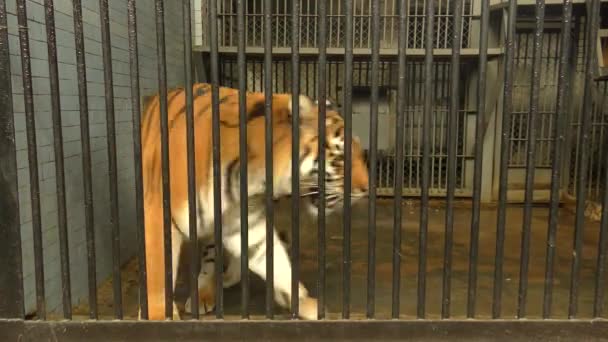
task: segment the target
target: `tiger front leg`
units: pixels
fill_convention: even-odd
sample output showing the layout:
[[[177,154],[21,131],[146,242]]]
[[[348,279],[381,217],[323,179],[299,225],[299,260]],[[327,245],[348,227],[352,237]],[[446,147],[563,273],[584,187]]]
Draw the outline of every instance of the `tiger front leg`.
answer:
[[[164,240],[162,220],[162,216],[158,214],[161,211],[150,210],[146,210],[146,234],[145,238],[146,248],[146,275],[148,302],[148,315],[150,320],[164,320],[166,315],[165,288],[165,277]],[[175,289],[178,267],[179,258],[183,241],[183,236],[176,226],[172,225],[171,230],[172,264],[172,288]],[[174,301],[172,304],[172,317],[175,321],[180,319],[179,312]],[[138,315],[141,320],[141,308]]]
[[[273,230],[274,278],[274,292],[277,303],[286,308],[291,308],[291,266],[288,254],[284,245],[278,236],[276,230]],[[248,253],[249,259],[249,269],[265,280],[267,279],[266,268],[266,226],[264,220],[259,220],[253,224],[250,220],[249,237],[248,245],[249,249]],[[308,292],[301,282],[299,284],[299,313],[300,317],[310,320],[315,320],[318,318],[317,309],[317,300],[309,296]],[[225,238],[224,243],[225,248],[237,258],[241,256],[240,241],[240,232]]]
[[[215,294],[216,290],[215,285],[215,253],[213,244],[203,244],[201,251],[201,268],[198,277],[198,294],[199,310],[206,314],[214,310],[215,304]],[[191,296],[189,297],[185,304],[185,312],[192,312]]]

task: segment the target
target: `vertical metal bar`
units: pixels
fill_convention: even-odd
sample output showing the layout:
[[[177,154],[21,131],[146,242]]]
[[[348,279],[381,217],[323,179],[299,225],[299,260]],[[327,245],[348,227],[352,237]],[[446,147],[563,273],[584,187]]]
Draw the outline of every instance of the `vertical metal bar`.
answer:
[[[139,80],[139,70],[137,36],[136,5],[136,0],[128,0],[128,30],[131,89],[131,99],[133,130],[134,171],[136,202],[136,215],[138,255],[139,283],[139,297],[140,315],[142,319],[148,319],[148,308],[147,285],[145,244],[144,211],[143,206],[143,183],[142,160],[141,131],[140,99]]]
[[[110,224],[112,227],[112,241],[113,289],[115,318],[122,319],[121,267],[120,250],[120,232],[119,223],[117,177],[116,141],[115,122],[114,99],[113,86],[112,63],[109,20],[108,0],[99,0],[100,14],[102,55],[104,67],[104,88],[106,115],[109,183],[110,197]]]
[[[237,74],[242,76],[238,80],[239,94],[239,151],[241,160],[247,160],[247,123],[246,100],[246,77],[243,76],[247,74],[246,67],[246,57],[245,50],[246,46],[245,29],[245,9],[247,2],[244,0],[237,0],[237,57]],[[248,163],[244,162],[240,164],[240,197],[241,237],[241,251],[248,251],[248,185],[247,181],[248,167]],[[241,310],[241,314],[243,318],[249,318],[249,268],[248,253],[241,253],[241,291],[242,295]]]
[[[67,225],[66,196],[65,191],[65,177],[63,143],[61,112],[59,86],[59,80],[57,60],[57,53],[54,12],[54,5],[53,0],[45,0],[44,4],[45,10],[45,25],[47,36],[49,75],[51,98],[51,105],[53,125],[54,151],[56,187],[57,196],[58,224],[60,255],[60,261],[62,285],[62,293],[63,315],[65,319],[71,319],[72,315],[71,310],[71,291],[69,261],[69,251]]]
[[[293,136],[292,148],[292,244],[291,248],[292,268],[291,280],[292,284],[291,305],[292,303],[292,317],[297,319],[299,310],[299,258],[300,242],[299,230],[300,226],[299,205],[299,182],[300,178],[299,171],[300,137],[299,127],[300,121],[299,114],[300,74],[299,64],[300,60],[299,51],[300,43],[299,39],[300,33],[299,15],[300,11],[300,2],[296,1],[292,3],[291,26],[291,37],[292,42],[291,59],[291,70],[292,120],[292,138]],[[267,302],[267,314],[272,318],[271,306]],[[267,291],[267,297],[271,292]]]
[[[17,0],[17,16],[19,28],[19,38],[21,58],[23,88],[26,123],[30,188],[31,209],[33,233],[34,257],[36,292],[37,312],[37,316],[44,320],[46,316],[45,285],[43,254],[40,195],[36,135],[35,118],[31,67],[27,17],[26,8],[26,1],[22,0]]]
[[[345,26],[344,33],[344,44],[345,48],[344,63],[343,104],[343,109],[345,137],[344,161],[346,165],[352,165],[352,95],[353,73],[353,2],[345,0],[344,5]],[[343,279],[342,318],[347,320],[350,316],[350,309],[351,255],[351,191],[352,171],[350,167],[345,167],[344,172],[344,192],[343,227]]]
[[[572,0],[564,0],[563,9],[561,40],[560,44],[561,50],[559,60],[559,64],[556,106],[555,113],[556,113],[555,122],[553,129],[554,141],[553,139],[551,186],[549,222],[547,236],[545,275],[543,305],[543,318],[549,318],[551,314],[554,271],[556,238],[559,216],[559,208],[561,184],[561,176],[563,147],[566,131],[568,125],[567,106],[567,99],[569,87],[569,63],[571,44],[572,4]]]
[[[401,247],[402,211],[402,201],[404,174],[404,138],[406,102],[406,65],[407,31],[407,0],[400,0],[399,4],[398,41],[398,85],[397,96],[396,127],[396,149],[395,154],[396,162],[394,172],[395,179],[394,188],[394,198],[393,207],[394,207],[392,269],[392,318],[399,318],[400,312],[400,307]]]
[[[85,222],[87,250],[87,258],[89,314],[91,319],[97,319],[98,314],[97,310],[96,271],[95,234],[92,192],[91,153],[90,147],[88,102],[84,39],[81,0],[73,0],[73,10],[76,54],[79,95],[81,137],[83,175],[85,214]]]
[[[267,275],[266,300],[267,314],[268,318],[272,318],[272,302],[274,299],[274,232],[273,169],[274,163],[273,152],[273,131],[272,127],[273,123],[272,102],[272,0],[264,0],[264,52],[263,75],[263,87],[265,98],[265,136],[266,188],[265,198],[266,214],[266,271]]]
[[[215,262],[216,292],[215,306],[216,316],[219,319],[223,318],[223,257],[222,230],[221,185],[222,187],[220,144],[221,144],[220,133],[219,72],[218,38],[217,11],[217,1],[209,1],[209,18],[210,27],[209,31],[210,49],[211,84],[212,88],[212,160],[213,166],[214,222]]]
[[[431,123],[433,112],[433,67],[434,9],[434,1],[426,1],[426,22],[425,45],[424,76],[425,80],[424,85],[424,100],[422,126],[423,126],[422,141],[423,150],[422,155],[421,203],[420,216],[419,251],[418,277],[417,294],[417,318],[425,318],[426,282],[426,262],[427,258],[426,254],[427,244],[428,217],[430,176],[430,151],[431,143],[430,139]]]
[[[189,233],[191,245],[190,274],[190,292],[191,314],[192,319],[199,319],[198,277],[200,265],[200,259],[197,226],[197,214],[196,167],[194,117],[193,88],[192,47],[191,18],[191,0],[182,0],[183,7],[184,55],[185,94],[186,100],[186,115],[187,169],[188,191],[188,211]]]
[[[585,52],[585,70],[583,102],[583,106],[580,118],[580,131],[578,144],[581,148],[578,166],[578,177],[576,187],[576,208],[574,242],[572,257],[569,303],[568,312],[568,317],[573,318],[577,315],[578,305],[578,292],[580,268],[580,262],[582,258],[582,245],[583,239],[585,202],[587,190],[587,175],[589,153],[588,144],[590,139],[589,134],[591,126],[591,119],[593,92],[593,81],[595,69],[595,65],[597,41],[597,37],[599,29],[600,0],[592,0],[587,5],[587,28]]]
[[[325,305],[326,301],[325,297],[326,277],[325,271],[326,265],[326,221],[325,212],[326,202],[325,175],[326,157],[325,153],[326,143],[326,105],[327,75],[326,71],[327,53],[327,14],[326,1],[319,1],[318,3],[318,49],[319,53],[318,60],[318,99],[318,135],[319,139],[318,146],[318,160],[319,168],[318,177],[319,199],[318,218],[318,269],[319,275],[317,287],[318,301],[318,318],[322,320],[325,316]]]
[[[0,199],[0,205],[3,209],[0,213],[0,240],[2,244],[0,251],[0,277],[0,318],[24,318],[23,278],[21,248],[21,234],[18,192],[16,155],[12,91],[7,19],[6,0],[0,0],[0,85],[0,112],[5,114],[0,116],[0,160],[0,191],[3,195]]]
[[[372,24],[371,33],[372,38],[371,45],[371,91],[370,98],[371,102],[370,107],[370,148],[369,154],[370,158],[368,217],[368,249],[367,292],[367,309],[366,314],[367,318],[373,318],[375,314],[375,265],[376,255],[375,251],[376,243],[376,199],[377,167],[377,153],[379,90],[379,59],[380,37],[380,6],[379,1],[373,1],[371,5]]]
[[[172,220],[171,216],[170,183],[169,150],[168,107],[167,100],[166,55],[164,17],[164,0],[155,0],[156,21],[157,54],[160,108],[161,158],[162,177],[163,209],[163,229],[165,276],[165,317],[172,320],[173,312],[173,298],[172,242],[171,230]]]
[[[480,40],[479,47],[480,51],[479,60],[479,68],[477,84],[477,113],[475,125],[475,140],[474,155],[475,160],[473,182],[473,194],[469,259],[469,266],[467,298],[467,318],[475,318],[476,293],[477,287],[477,273],[479,242],[480,217],[481,201],[482,180],[484,124],[486,95],[487,62],[488,50],[489,10],[489,5],[488,1],[481,1]]]
[[[598,318],[602,316],[603,312],[605,285],[606,264],[608,244],[608,171],[604,171],[602,208],[602,219],[600,225],[600,234],[598,244],[594,297],[593,317]],[[608,170],[608,154],[606,150],[604,150],[604,170]],[[604,85],[604,92],[603,96],[606,96],[606,85]],[[602,109],[600,108],[600,114]],[[604,139],[605,142],[608,139]]]
[[[537,0],[535,11],[535,28],[533,46],[531,84],[529,104],[529,112],[527,116],[526,176],[525,177],[525,191],[523,221],[521,244],[519,285],[518,294],[518,301],[517,318],[523,318],[526,314],[526,306],[529,260],[530,240],[532,217],[532,211],[534,188],[534,178],[536,166],[537,132],[540,90],[540,80],[544,19],[545,5],[543,0]]]
[[[448,129],[447,136],[447,164],[447,189],[444,252],[442,300],[442,307],[441,318],[450,318],[452,262],[453,233],[454,219],[454,202],[456,183],[456,163],[458,131],[457,129],[460,98],[460,58],[462,15],[462,0],[452,0],[453,12],[453,19],[452,54],[450,67],[451,69],[450,81],[451,85],[449,95],[450,100],[449,109],[447,120]]]
[[[504,243],[505,237],[508,177],[509,148],[511,125],[511,117],[513,109],[513,72],[515,32],[517,4],[515,0],[509,0],[508,14],[507,35],[505,45],[504,79],[502,116],[500,164],[499,189],[499,201],[496,236],[495,266],[493,292],[492,317],[499,318],[501,314],[504,250]]]

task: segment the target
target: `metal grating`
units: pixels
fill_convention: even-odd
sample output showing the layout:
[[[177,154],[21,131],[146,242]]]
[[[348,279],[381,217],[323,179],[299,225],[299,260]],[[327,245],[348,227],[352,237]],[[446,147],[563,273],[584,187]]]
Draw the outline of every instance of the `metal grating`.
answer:
[[[272,48],[288,48],[292,47],[291,26],[291,14],[294,3],[290,0],[272,0]],[[299,43],[301,48],[318,48],[319,13],[318,15],[319,0],[300,0],[300,11],[299,20],[300,26]],[[236,3],[231,0],[218,0],[218,38],[219,48],[235,48],[237,44],[237,12]],[[353,48],[358,49],[369,49],[371,45],[371,27],[372,17],[370,0],[353,0]],[[435,0],[434,31],[434,48],[451,48],[453,32],[453,0]],[[380,4],[380,49],[396,49],[398,36],[398,0],[382,0]],[[425,10],[426,0],[409,0],[407,23],[407,48],[423,49],[426,18]],[[343,48],[345,31],[344,5],[342,0],[327,0],[327,23],[328,31],[326,35],[327,48]],[[263,8],[261,0],[246,0],[245,26],[246,43],[247,47],[263,47]],[[473,21],[478,18],[478,5],[475,0],[464,0],[462,6],[462,48],[470,47]],[[208,48],[208,24],[203,20],[203,35],[202,46]],[[208,2],[203,0],[201,10],[204,18],[208,12]]]
[[[408,82],[406,100],[406,120],[404,148],[404,183],[403,194],[417,196],[420,192],[422,148],[421,144],[424,83],[422,62],[410,61],[407,65]],[[447,119],[450,95],[449,85],[450,63],[437,60],[433,65],[433,89],[434,96],[431,141],[431,195],[445,196],[447,187]],[[389,104],[388,116],[380,119],[389,130],[385,144],[379,146],[377,183],[379,195],[392,195],[394,191],[395,169],[395,141],[394,132],[388,128],[394,126],[396,109],[394,108],[397,63],[391,60],[382,60],[379,67],[380,85]],[[470,195],[472,183],[472,170],[467,169],[467,161],[473,161],[473,146],[467,143],[475,134],[473,124],[476,113],[467,102],[468,90],[464,87],[460,102],[458,121],[457,173],[456,190],[458,195]],[[327,61],[327,96],[341,107],[344,66],[343,61]],[[302,93],[317,99],[318,85],[318,64],[316,60],[304,59],[300,61],[300,89]],[[288,60],[273,60],[272,88],[274,92],[289,92],[291,83],[291,69]],[[264,91],[263,60],[250,58],[247,61],[247,91]],[[365,91],[371,83],[371,62],[360,60],[353,63],[353,88]],[[234,87],[238,85],[238,74],[235,59],[227,55],[221,61],[221,85]],[[367,135],[366,126],[354,126],[354,133],[361,138]],[[473,65],[461,64],[461,75],[466,75]],[[461,83],[466,84],[469,80],[463,78]],[[357,100],[357,91],[353,96]]]
[[[594,96],[591,118],[591,130],[589,136],[590,143],[587,148],[589,148],[589,155],[587,173],[587,191],[588,199],[600,203],[603,189],[606,170],[606,156],[605,149],[608,144],[608,81],[605,80],[596,82],[593,90]],[[570,194],[574,195],[576,192],[576,183],[579,160],[579,153],[580,147],[576,144],[571,148],[572,162],[570,165],[570,169],[568,189]],[[576,133],[572,139],[578,139],[579,129],[578,116],[575,116],[572,124],[572,128]]]
[[[514,80],[513,93],[513,111],[511,115],[511,130],[509,134],[509,167],[522,168],[526,166],[527,143],[528,137],[527,119],[529,114],[531,82],[531,75],[533,59],[532,53],[534,40],[534,32],[529,29],[520,29],[517,33],[515,43]],[[538,118],[536,167],[551,168],[553,133],[553,127],[555,118],[558,74],[561,33],[557,30],[546,29],[543,35],[540,76],[542,86],[540,90],[540,95]]]

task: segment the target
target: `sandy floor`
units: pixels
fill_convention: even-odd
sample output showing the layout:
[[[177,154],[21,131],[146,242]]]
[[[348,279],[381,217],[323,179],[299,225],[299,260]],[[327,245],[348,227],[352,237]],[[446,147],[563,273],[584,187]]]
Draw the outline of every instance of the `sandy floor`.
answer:
[[[401,312],[404,317],[413,318],[416,313],[416,286],[417,282],[419,209],[417,201],[405,200],[403,204],[403,213],[401,283]],[[377,210],[376,318],[389,318],[391,308],[393,203],[389,200],[379,200]],[[440,315],[443,261],[445,209],[439,201],[431,206],[428,235],[427,294],[427,317],[436,318]],[[352,258],[351,311],[355,317],[365,314],[366,305],[367,263],[367,202],[360,202],[353,207],[352,228]],[[464,201],[455,210],[452,293],[452,317],[465,317],[466,301],[470,224],[470,209]],[[542,308],[548,212],[547,207],[536,207],[532,219],[527,313],[529,317],[540,317]],[[486,318],[491,314],[495,243],[496,208],[483,208],[481,215],[481,226],[478,270],[477,315]],[[503,317],[510,318],[516,315],[522,219],[522,207],[513,206],[508,209],[504,267]],[[573,238],[574,216],[569,210],[561,210],[560,224],[557,236],[553,309],[554,317],[565,318],[567,313]],[[341,217],[330,217],[327,226],[327,275],[326,298],[329,317],[339,317],[342,306],[342,228]],[[592,310],[599,224],[595,222],[587,222],[585,229],[579,294],[579,317],[590,317]],[[317,264],[317,230],[315,222],[304,216],[301,222],[301,277],[311,293],[316,294]],[[137,317],[138,276],[137,263],[135,258],[123,268],[123,296],[125,317]],[[251,314],[255,317],[264,313],[264,282],[252,275],[251,288]],[[110,318],[113,314],[112,284],[110,278],[99,290],[99,304],[100,316]],[[227,318],[240,316],[240,286],[225,290],[225,311]],[[276,223],[290,229],[289,201],[276,207]],[[73,310],[76,316],[88,314],[88,306],[84,303]],[[180,281],[178,294],[182,299],[188,293],[187,282]],[[279,317],[284,311],[277,310]]]

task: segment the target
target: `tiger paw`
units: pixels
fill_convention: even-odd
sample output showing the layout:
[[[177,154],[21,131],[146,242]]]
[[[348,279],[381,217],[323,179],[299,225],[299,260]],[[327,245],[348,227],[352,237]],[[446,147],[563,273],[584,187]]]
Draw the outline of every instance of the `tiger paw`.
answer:
[[[173,306],[173,315],[172,319],[175,320],[179,320],[181,319],[179,311],[174,301]]]
[[[318,320],[318,304],[317,299],[310,297],[305,297],[300,299],[299,306],[299,316],[306,320]]]
[[[200,300],[202,301],[199,301],[199,312],[206,314],[212,312],[214,309],[214,305],[212,302],[208,302],[204,300]],[[185,311],[189,313],[193,312],[192,311],[191,299],[189,298],[186,302],[184,306]]]

